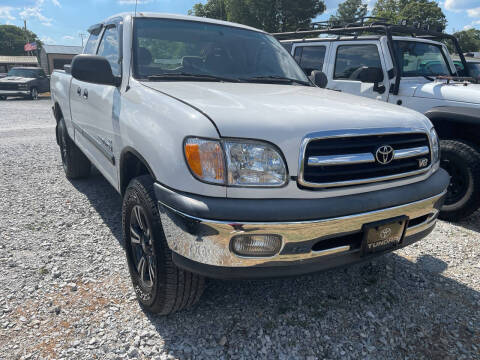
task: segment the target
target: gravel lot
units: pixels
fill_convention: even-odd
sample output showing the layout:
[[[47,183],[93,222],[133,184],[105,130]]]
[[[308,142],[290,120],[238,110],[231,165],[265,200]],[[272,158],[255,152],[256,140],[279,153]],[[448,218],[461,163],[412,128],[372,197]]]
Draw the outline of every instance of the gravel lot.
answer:
[[[133,358],[174,359],[205,358],[246,359],[260,358],[273,359],[480,359],[480,211],[458,225],[441,222],[427,239],[408,248],[357,266],[289,279],[249,282],[226,282],[210,280],[201,301],[194,309],[166,317],[153,316],[142,311],[136,301],[131,287],[121,239],[121,198],[97,172],[88,180],[70,182],[65,178],[55,138],[49,98],[36,101],[11,100],[0,103],[0,359],[122,359]]]

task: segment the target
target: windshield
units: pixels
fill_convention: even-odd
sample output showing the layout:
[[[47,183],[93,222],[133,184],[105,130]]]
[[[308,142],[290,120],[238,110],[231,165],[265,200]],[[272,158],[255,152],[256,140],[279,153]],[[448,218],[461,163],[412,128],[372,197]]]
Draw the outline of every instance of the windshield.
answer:
[[[13,76],[29,78],[35,78],[39,76],[39,70],[35,69],[24,69],[12,68],[8,73],[7,77],[8,76]]]
[[[440,46],[428,43],[411,41],[396,41],[395,45],[399,62],[403,77],[431,76],[448,75],[453,75],[450,70],[445,57]]]
[[[309,83],[307,78],[294,60],[278,41],[268,34],[239,28],[200,22],[149,18],[151,19],[135,19],[134,32],[134,74],[136,78],[155,80],[183,80],[175,75],[183,75],[185,80],[194,81],[196,74],[207,80],[220,79],[238,81],[255,78],[267,78],[274,79],[287,78],[295,81]]]

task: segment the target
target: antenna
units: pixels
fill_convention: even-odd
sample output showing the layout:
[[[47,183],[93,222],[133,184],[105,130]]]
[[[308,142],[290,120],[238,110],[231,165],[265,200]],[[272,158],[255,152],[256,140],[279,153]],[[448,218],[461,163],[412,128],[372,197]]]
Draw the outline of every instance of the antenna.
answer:
[[[137,8],[138,0],[136,0],[135,3],[135,16],[136,18]]]

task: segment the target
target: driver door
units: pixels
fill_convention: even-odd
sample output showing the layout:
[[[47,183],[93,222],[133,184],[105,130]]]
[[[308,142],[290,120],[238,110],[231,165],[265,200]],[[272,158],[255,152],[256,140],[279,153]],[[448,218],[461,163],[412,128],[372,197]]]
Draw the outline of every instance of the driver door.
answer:
[[[386,66],[382,57],[379,44],[375,41],[343,41],[332,44],[332,52],[335,56],[334,61],[329,63],[328,74],[329,79],[328,88],[334,90],[376,99],[378,100],[387,101],[389,88],[388,79],[388,75],[385,70]],[[384,73],[383,82],[379,83],[377,87],[372,83],[364,83],[359,80],[360,70],[367,68],[378,68]]]

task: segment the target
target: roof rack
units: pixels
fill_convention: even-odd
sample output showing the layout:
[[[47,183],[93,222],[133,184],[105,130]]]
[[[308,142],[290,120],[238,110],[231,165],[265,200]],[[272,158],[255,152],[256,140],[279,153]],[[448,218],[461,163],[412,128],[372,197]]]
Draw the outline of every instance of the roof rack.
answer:
[[[410,25],[408,20],[403,20],[398,24],[392,24],[388,22],[388,19],[376,17],[362,17],[342,22],[333,20],[317,22],[313,22],[309,29],[298,29],[292,32],[274,33],[273,35],[279,40],[297,39],[300,37],[304,39],[310,37],[314,38],[326,34],[352,36],[356,37],[363,33],[367,33],[382,34],[386,35],[389,49],[394,65],[394,70],[388,72],[394,75],[390,78],[396,77],[394,86],[392,90],[393,94],[397,95],[399,91],[400,76],[394,76],[401,73],[400,65],[397,60],[396,52],[393,40],[393,35],[406,35],[419,38],[434,40],[448,40],[452,41],[463,65],[468,73],[468,67],[465,58],[457,39],[452,35],[447,34],[440,31],[434,25],[415,22]]]

